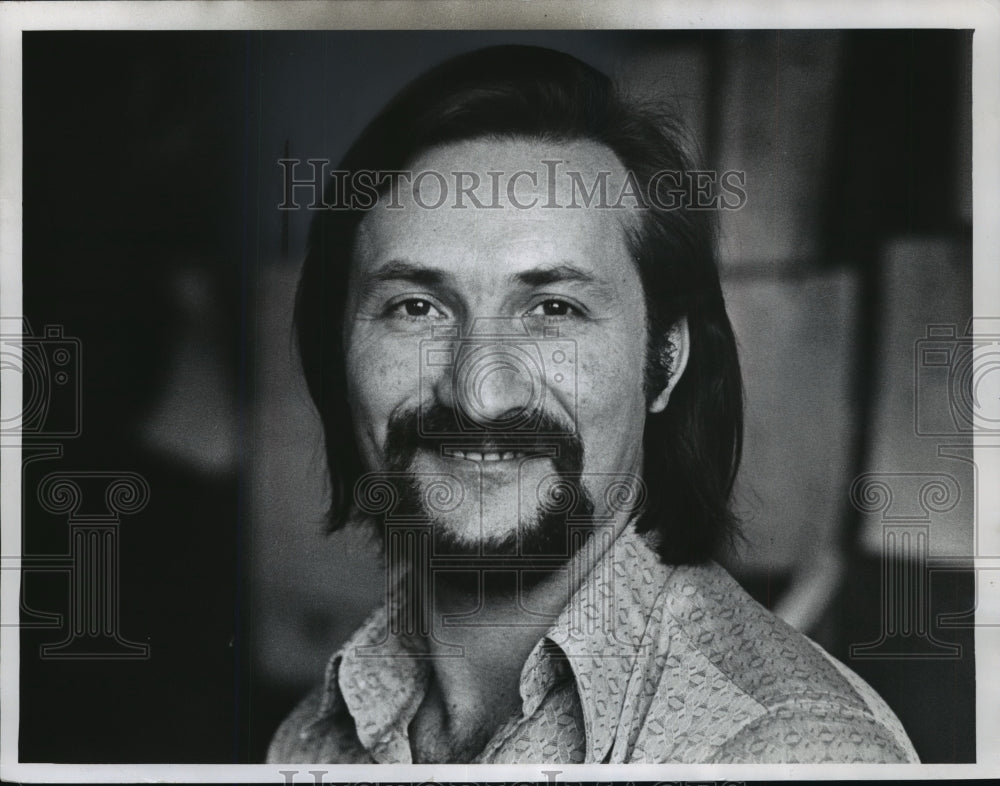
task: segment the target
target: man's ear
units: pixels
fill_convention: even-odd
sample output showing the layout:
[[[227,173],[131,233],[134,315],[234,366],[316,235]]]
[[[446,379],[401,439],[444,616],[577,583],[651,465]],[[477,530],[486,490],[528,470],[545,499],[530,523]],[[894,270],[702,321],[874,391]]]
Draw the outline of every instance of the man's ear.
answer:
[[[681,317],[670,330],[664,343],[660,350],[663,355],[662,360],[669,370],[669,376],[665,387],[650,401],[648,408],[650,413],[658,413],[663,411],[667,406],[671,393],[685,370],[689,355],[690,347],[690,338],[686,317]]]

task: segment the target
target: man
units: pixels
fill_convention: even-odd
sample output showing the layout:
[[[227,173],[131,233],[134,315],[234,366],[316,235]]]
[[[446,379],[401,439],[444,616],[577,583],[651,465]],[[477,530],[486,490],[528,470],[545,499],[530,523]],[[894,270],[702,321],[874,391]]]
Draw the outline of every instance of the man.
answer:
[[[710,557],[732,532],[729,498],[741,454],[742,398],[738,362],[715,263],[712,211],[699,208],[681,186],[691,166],[664,117],[623,101],[605,76],[568,55],[530,47],[497,47],[457,57],[413,82],[368,126],[343,159],[314,223],[297,302],[297,331],[306,377],[323,422],[332,484],[331,522],[367,521],[385,542],[388,601],[332,659],[324,682],[278,729],[268,757],[275,762],[697,762],[916,761],[916,755],[893,713],[856,675],[751,600]]]

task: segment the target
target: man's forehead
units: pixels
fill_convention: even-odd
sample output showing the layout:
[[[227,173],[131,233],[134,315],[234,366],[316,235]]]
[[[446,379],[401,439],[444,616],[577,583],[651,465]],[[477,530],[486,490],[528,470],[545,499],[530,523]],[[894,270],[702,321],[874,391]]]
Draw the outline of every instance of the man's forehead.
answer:
[[[437,255],[487,257],[502,265],[514,261],[527,266],[551,263],[554,259],[579,258],[581,263],[627,255],[626,228],[635,226],[640,212],[635,199],[619,199],[628,190],[626,169],[609,148],[588,140],[562,142],[515,138],[470,140],[436,147],[418,156],[394,186],[397,191],[384,194],[360,225],[354,256],[373,263],[376,258],[423,258]]]
[[[426,204],[440,184],[437,173],[474,193],[486,205],[499,184],[499,204],[524,211],[534,197],[548,197],[554,193],[569,197],[567,205],[575,201],[579,209],[586,209],[584,190],[591,191],[602,183],[615,194],[621,192],[626,176],[625,167],[610,148],[593,140],[545,140],[522,137],[502,138],[485,137],[437,146],[418,155],[408,169],[413,178],[400,189],[401,194]],[[553,210],[546,199],[540,199],[536,207]],[[478,187],[471,187],[478,179]]]

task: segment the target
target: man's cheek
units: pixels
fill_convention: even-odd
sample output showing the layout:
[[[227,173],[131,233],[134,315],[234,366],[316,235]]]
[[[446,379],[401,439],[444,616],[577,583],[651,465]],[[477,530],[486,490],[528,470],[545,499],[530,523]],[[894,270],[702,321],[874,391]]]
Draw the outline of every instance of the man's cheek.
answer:
[[[603,358],[594,357],[581,359],[577,400],[576,427],[585,443],[585,450],[589,453],[623,437],[631,441],[641,425],[645,410],[645,398],[643,386],[643,368],[638,360],[634,362],[620,362],[630,356],[624,353],[616,354],[618,348],[610,348]]]
[[[623,370],[617,367],[611,357],[602,358],[599,353],[589,353],[579,358],[576,396],[577,416],[581,426],[589,420],[593,420],[599,416],[603,417],[605,412],[615,412],[623,403],[624,383]]]
[[[367,341],[353,347],[348,359],[348,374],[351,387],[359,404],[369,409],[378,409],[383,402],[395,397],[403,396],[417,387],[417,365],[415,353],[408,352],[406,347],[388,346],[383,342]]]

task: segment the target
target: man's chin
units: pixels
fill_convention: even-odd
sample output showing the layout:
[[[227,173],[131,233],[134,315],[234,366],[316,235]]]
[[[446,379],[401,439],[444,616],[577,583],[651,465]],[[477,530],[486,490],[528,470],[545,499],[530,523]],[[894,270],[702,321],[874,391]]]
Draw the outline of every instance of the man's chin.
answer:
[[[444,528],[436,529],[434,535],[434,567],[432,574],[437,587],[474,595],[481,591],[497,594],[513,593],[532,588],[558,574],[566,574],[567,567],[574,554],[563,524],[547,537],[540,526],[526,528],[505,538],[476,541],[461,538]]]
[[[555,574],[565,574],[569,563],[594,530],[592,524],[578,521],[568,524],[564,516],[550,514],[537,517],[531,524],[522,524],[517,531],[502,537],[467,537],[447,521],[436,521],[431,524],[430,554],[410,554],[420,560],[430,558],[430,568],[436,582],[456,589],[469,587],[470,577],[491,575],[489,586],[495,591],[505,585],[496,575],[502,573],[515,576],[521,589],[533,587]],[[427,571],[427,565],[410,565],[418,570]]]
[[[388,560],[401,560],[426,575],[427,568],[447,580],[447,572],[454,571],[455,578],[483,572],[512,572],[520,577],[522,587],[536,585],[555,572],[562,572],[594,529],[593,502],[577,475],[565,477],[554,473],[549,460],[527,462],[513,483],[489,484],[476,483],[455,485],[456,477],[428,471],[427,456],[417,455],[407,471],[394,479],[399,499],[390,519],[374,522],[383,539],[396,529],[386,546]]]
[[[565,563],[572,555],[573,548],[564,517],[539,517],[529,524],[521,524],[517,530],[501,536],[462,532],[455,526],[449,526],[448,521],[437,521],[432,524],[433,554],[443,558],[459,558],[471,561],[478,560],[503,560],[507,564],[514,564],[519,560],[535,560],[539,565]]]

